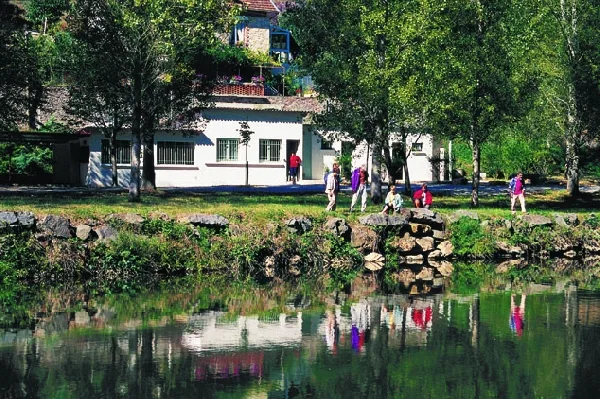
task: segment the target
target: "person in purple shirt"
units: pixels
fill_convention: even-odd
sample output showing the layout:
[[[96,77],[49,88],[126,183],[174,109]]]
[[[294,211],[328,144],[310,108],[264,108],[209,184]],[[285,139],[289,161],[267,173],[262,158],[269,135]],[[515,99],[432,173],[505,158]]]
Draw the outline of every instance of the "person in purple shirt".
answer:
[[[521,205],[521,209],[524,214],[526,212],[525,201],[525,195],[524,197],[525,192],[523,176],[522,172],[518,172],[516,176],[511,179],[509,185],[509,189],[511,197],[511,210],[514,214],[515,210],[515,204],[518,197]]]

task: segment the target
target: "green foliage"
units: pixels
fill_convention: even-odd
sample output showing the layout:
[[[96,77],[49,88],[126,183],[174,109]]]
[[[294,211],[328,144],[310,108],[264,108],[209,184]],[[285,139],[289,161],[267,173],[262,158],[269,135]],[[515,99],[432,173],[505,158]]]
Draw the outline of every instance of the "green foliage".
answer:
[[[485,282],[489,280],[490,276],[493,274],[494,266],[489,264],[478,262],[467,263],[463,262],[454,262],[454,271],[451,277],[451,281],[450,286],[451,292],[458,294],[466,295],[478,293]]]
[[[455,248],[454,253],[460,256],[485,257],[492,255],[495,249],[493,236],[488,232],[484,230],[479,221],[466,217],[462,217],[457,221],[449,226],[451,232],[450,239]]]

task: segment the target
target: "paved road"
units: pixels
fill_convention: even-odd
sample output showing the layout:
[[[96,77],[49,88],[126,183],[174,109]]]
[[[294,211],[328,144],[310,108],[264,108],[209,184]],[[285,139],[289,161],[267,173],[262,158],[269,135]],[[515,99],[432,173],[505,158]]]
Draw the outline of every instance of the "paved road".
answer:
[[[184,188],[162,188],[161,191],[175,194],[180,193],[236,192],[243,193],[278,194],[309,193],[324,193],[324,183],[320,180],[307,180],[295,185],[290,183],[273,186],[219,186]],[[0,186],[0,196],[21,195],[51,195],[58,194],[82,196],[114,192],[123,193],[128,190],[121,188],[98,188],[76,187],[46,186]],[[433,194],[456,195],[470,195],[471,185],[432,184],[428,185]],[[507,193],[507,185],[492,185],[484,182],[480,187],[480,195],[493,195]],[[565,186],[557,184],[543,184],[545,185],[526,186],[528,193],[540,193],[552,190],[563,190]],[[600,186],[595,185],[591,186],[582,186],[580,191],[588,193],[600,193]],[[350,186],[342,186],[341,190],[347,193],[351,192]],[[419,184],[412,185],[413,191],[418,188]]]

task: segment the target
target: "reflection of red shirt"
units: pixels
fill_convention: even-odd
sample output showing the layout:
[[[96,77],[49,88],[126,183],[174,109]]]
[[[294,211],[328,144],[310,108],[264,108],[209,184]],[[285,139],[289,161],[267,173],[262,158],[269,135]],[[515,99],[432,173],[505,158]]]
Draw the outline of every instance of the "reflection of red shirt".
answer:
[[[295,155],[291,155],[290,157],[289,164],[290,167],[299,167],[300,163],[301,163],[301,159],[299,156]]]
[[[431,321],[432,311],[431,307],[427,307],[426,309],[413,309],[412,314],[412,319],[416,326],[422,329],[425,329],[430,321]]]
[[[523,318],[524,315],[519,306],[516,306],[513,311],[511,315],[510,325],[512,330],[519,336],[521,336],[523,332],[523,327],[524,323]]]

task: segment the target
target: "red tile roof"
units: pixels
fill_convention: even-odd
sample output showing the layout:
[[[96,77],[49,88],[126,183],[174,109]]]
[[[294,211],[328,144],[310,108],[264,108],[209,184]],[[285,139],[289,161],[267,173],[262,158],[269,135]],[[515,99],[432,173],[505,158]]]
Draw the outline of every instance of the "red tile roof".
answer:
[[[241,2],[245,4],[250,11],[257,11],[276,12],[280,12],[271,0],[241,0]]]

